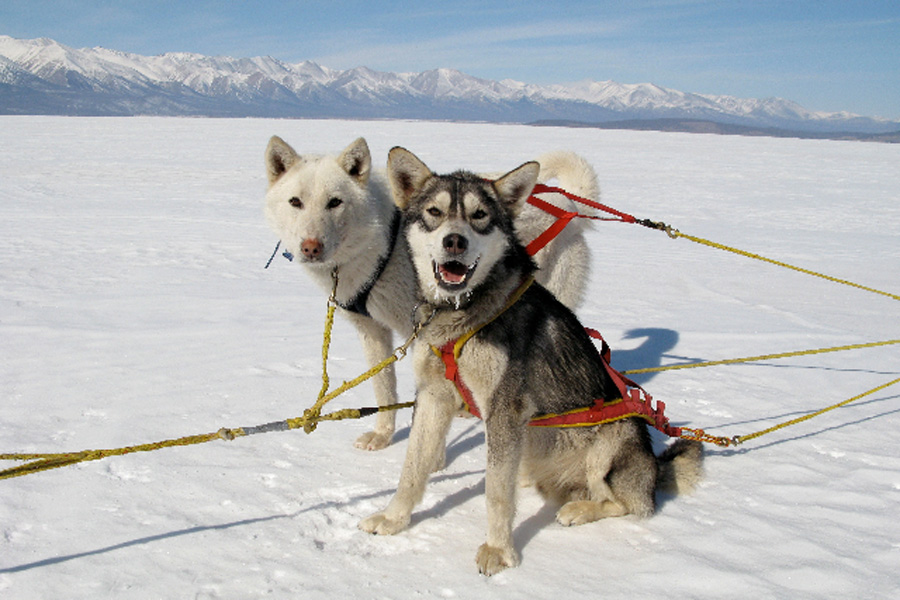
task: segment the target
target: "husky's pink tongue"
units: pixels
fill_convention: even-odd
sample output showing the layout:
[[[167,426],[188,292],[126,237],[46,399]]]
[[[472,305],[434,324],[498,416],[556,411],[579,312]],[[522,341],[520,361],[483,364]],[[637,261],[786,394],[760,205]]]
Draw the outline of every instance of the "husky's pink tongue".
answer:
[[[467,266],[457,261],[452,261],[439,265],[438,270],[443,281],[451,284],[459,283],[465,280],[468,270]]]

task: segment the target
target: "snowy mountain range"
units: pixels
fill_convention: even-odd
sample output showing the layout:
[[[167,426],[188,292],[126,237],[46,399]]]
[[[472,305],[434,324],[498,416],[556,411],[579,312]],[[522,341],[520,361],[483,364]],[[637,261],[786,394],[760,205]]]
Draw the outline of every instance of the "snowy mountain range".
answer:
[[[734,125],[813,131],[880,133],[900,130],[900,122],[870,118],[848,113],[811,112],[793,102],[779,98],[751,99],[680,92],[650,84],[623,84],[612,81],[589,81],[568,85],[537,86],[510,80],[496,81],[480,79],[452,69],[438,69],[417,73],[378,72],[365,67],[337,71],[308,61],[292,64],[269,57],[233,58],[174,52],[150,57],[101,48],[75,49],[46,38],[27,40],[0,36],[0,114],[213,116],[217,117],[350,118],[389,118],[501,122],[572,121],[594,123],[630,120],[669,119],[701,120]]]

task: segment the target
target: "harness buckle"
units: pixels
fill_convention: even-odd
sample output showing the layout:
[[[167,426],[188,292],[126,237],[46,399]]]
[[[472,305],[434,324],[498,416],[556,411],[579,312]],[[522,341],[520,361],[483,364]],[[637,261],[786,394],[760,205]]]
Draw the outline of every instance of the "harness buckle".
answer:
[[[338,277],[338,266],[333,267],[332,274],[331,273],[333,283],[332,290],[327,302],[333,305],[337,305],[337,299],[336,297],[339,278]]]

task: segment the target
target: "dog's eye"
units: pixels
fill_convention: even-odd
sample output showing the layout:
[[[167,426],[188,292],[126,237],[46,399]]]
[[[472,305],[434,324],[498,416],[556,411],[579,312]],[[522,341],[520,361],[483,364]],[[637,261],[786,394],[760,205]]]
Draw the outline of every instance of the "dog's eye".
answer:
[[[476,220],[480,220],[485,218],[488,216],[487,212],[482,209],[478,209],[471,215],[471,219]]]
[[[431,216],[436,217],[441,217],[443,213],[442,212],[441,210],[435,207],[429,207],[426,212]]]
[[[303,208],[303,202],[297,197],[293,197],[289,199],[289,204],[293,207],[301,209]]]
[[[332,197],[334,198],[330,198],[326,206],[327,209],[332,209],[336,208],[342,204],[343,202],[340,198]]]

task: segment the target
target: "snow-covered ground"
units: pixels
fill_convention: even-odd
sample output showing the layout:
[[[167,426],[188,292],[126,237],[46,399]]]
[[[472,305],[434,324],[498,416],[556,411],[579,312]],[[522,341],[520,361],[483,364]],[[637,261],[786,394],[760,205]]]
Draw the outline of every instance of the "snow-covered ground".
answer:
[[[570,148],[586,156],[599,172],[605,202],[636,215],[670,223],[680,230],[894,293],[900,292],[900,145],[449,123],[1,117],[0,122],[0,452],[51,452],[122,446],[296,417],[312,403],[320,384],[320,345],[326,300],[297,267],[280,258],[263,270],[276,241],[262,217],[263,151],[269,135],[279,134],[302,151],[337,151],[362,134],[381,164],[392,145],[405,145],[438,171],[464,167],[490,171],[508,169],[551,149]],[[325,423],[315,433],[287,432],[124,456],[0,482],[0,595],[4,600],[76,598],[636,598],[890,598],[900,586],[900,452],[895,445],[900,422],[900,386],[730,450],[708,447],[706,481],[695,495],[666,500],[650,520],[624,518],[564,529],[532,489],[521,490],[515,535],[523,563],[490,579],[477,575],[473,556],[484,535],[484,439],[480,423],[460,418],[450,431],[447,470],[435,475],[409,529],[394,537],[373,537],[356,529],[357,520],[384,506],[396,486],[408,436],[409,410],[401,414],[397,444],[376,454],[355,450],[351,443],[371,422]],[[619,368],[734,357],[900,338],[900,305],[896,301],[623,224],[600,223],[590,233],[597,263],[581,318],[607,336]],[[639,381],[667,407],[673,421],[724,435],[745,434],[839,401],[899,377],[898,345],[877,349],[644,376]],[[365,368],[354,331],[339,319],[332,349],[331,380],[350,379]],[[371,405],[371,391],[364,385],[333,402],[335,407]],[[400,365],[401,394],[414,396],[409,364]]]

